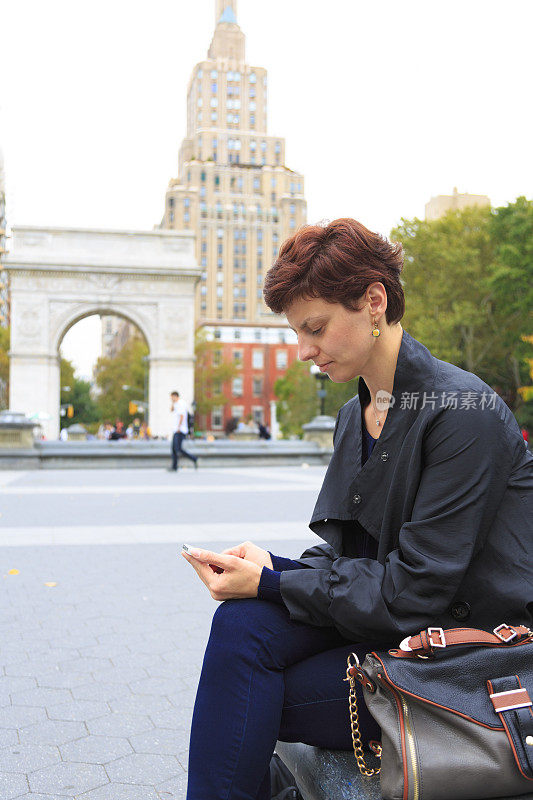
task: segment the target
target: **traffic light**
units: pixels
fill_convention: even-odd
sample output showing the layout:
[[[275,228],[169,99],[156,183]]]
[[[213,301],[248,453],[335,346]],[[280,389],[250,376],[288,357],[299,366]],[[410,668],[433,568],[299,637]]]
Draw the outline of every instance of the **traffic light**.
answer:
[[[74,414],[74,410],[73,405],[68,405],[67,408],[67,417],[69,418],[73,418]]]
[[[136,403],[130,400],[128,408],[129,414],[131,416],[135,415],[137,412],[138,407]]]

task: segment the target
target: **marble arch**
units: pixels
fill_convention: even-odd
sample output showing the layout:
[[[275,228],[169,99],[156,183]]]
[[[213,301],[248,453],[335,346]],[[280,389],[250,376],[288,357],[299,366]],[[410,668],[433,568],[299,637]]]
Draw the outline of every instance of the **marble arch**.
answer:
[[[141,330],[149,346],[149,421],[155,435],[169,434],[168,394],[177,386],[188,404],[193,401],[194,339],[194,290],[200,275],[194,256],[194,234],[188,232],[158,231],[149,232],[54,228],[17,227],[12,230],[12,245],[4,266],[9,271],[11,304],[10,409],[30,414],[40,412],[45,418],[42,423],[47,438],[57,438],[59,431],[59,346],[66,332],[78,321],[92,314],[112,314],[128,318]]]

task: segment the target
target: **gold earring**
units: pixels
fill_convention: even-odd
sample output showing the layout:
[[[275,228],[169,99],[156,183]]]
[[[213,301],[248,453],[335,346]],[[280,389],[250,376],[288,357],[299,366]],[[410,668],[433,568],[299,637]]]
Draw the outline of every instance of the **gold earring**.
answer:
[[[378,327],[378,323],[374,320],[373,325],[374,325],[374,329],[371,331],[371,335],[376,338],[380,336],[380,331]]]

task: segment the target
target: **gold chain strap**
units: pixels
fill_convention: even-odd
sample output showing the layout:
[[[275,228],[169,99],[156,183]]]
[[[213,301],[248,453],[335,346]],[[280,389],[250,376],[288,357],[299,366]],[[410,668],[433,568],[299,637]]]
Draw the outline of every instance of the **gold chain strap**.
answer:
[[[372,777],[377,775],[381,772],[381,767],[375,768],[368,767],[365,762],[363,749],[359,727],[355,679],[350,673],[350,669],[356,665],[359,667],[359,661],[357,655],[353,653],[348,658],[347,679],[350,685],[349,700],[351,728],[354,753],[357,764],[361,775],[368,777]],[[350,657],[355,658],[355,664],[350,663]],[[381,757],[381,752],[375,754]]]

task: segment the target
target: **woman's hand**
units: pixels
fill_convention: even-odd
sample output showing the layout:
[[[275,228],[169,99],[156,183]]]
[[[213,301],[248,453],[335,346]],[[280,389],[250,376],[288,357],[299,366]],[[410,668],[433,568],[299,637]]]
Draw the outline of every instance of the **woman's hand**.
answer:
[[[193,548],[194,556],[182,551],[182,555],[192,566],[208,589],[213,599],[220,601],[231,599],[240,599],[257,597],[257,593],[262,569],[261,566],[249,560],[233,555],[220,554],[205,550]],[[223,572],[215,573],[210,565],[220,568]]]
[[[272,570],[273,568],[272,560],[269,552],[261,548],[249,541],[246,541],[241,544],[223,551],[223,553],[233,555],[251,562],[262,568],[264,566]]]

